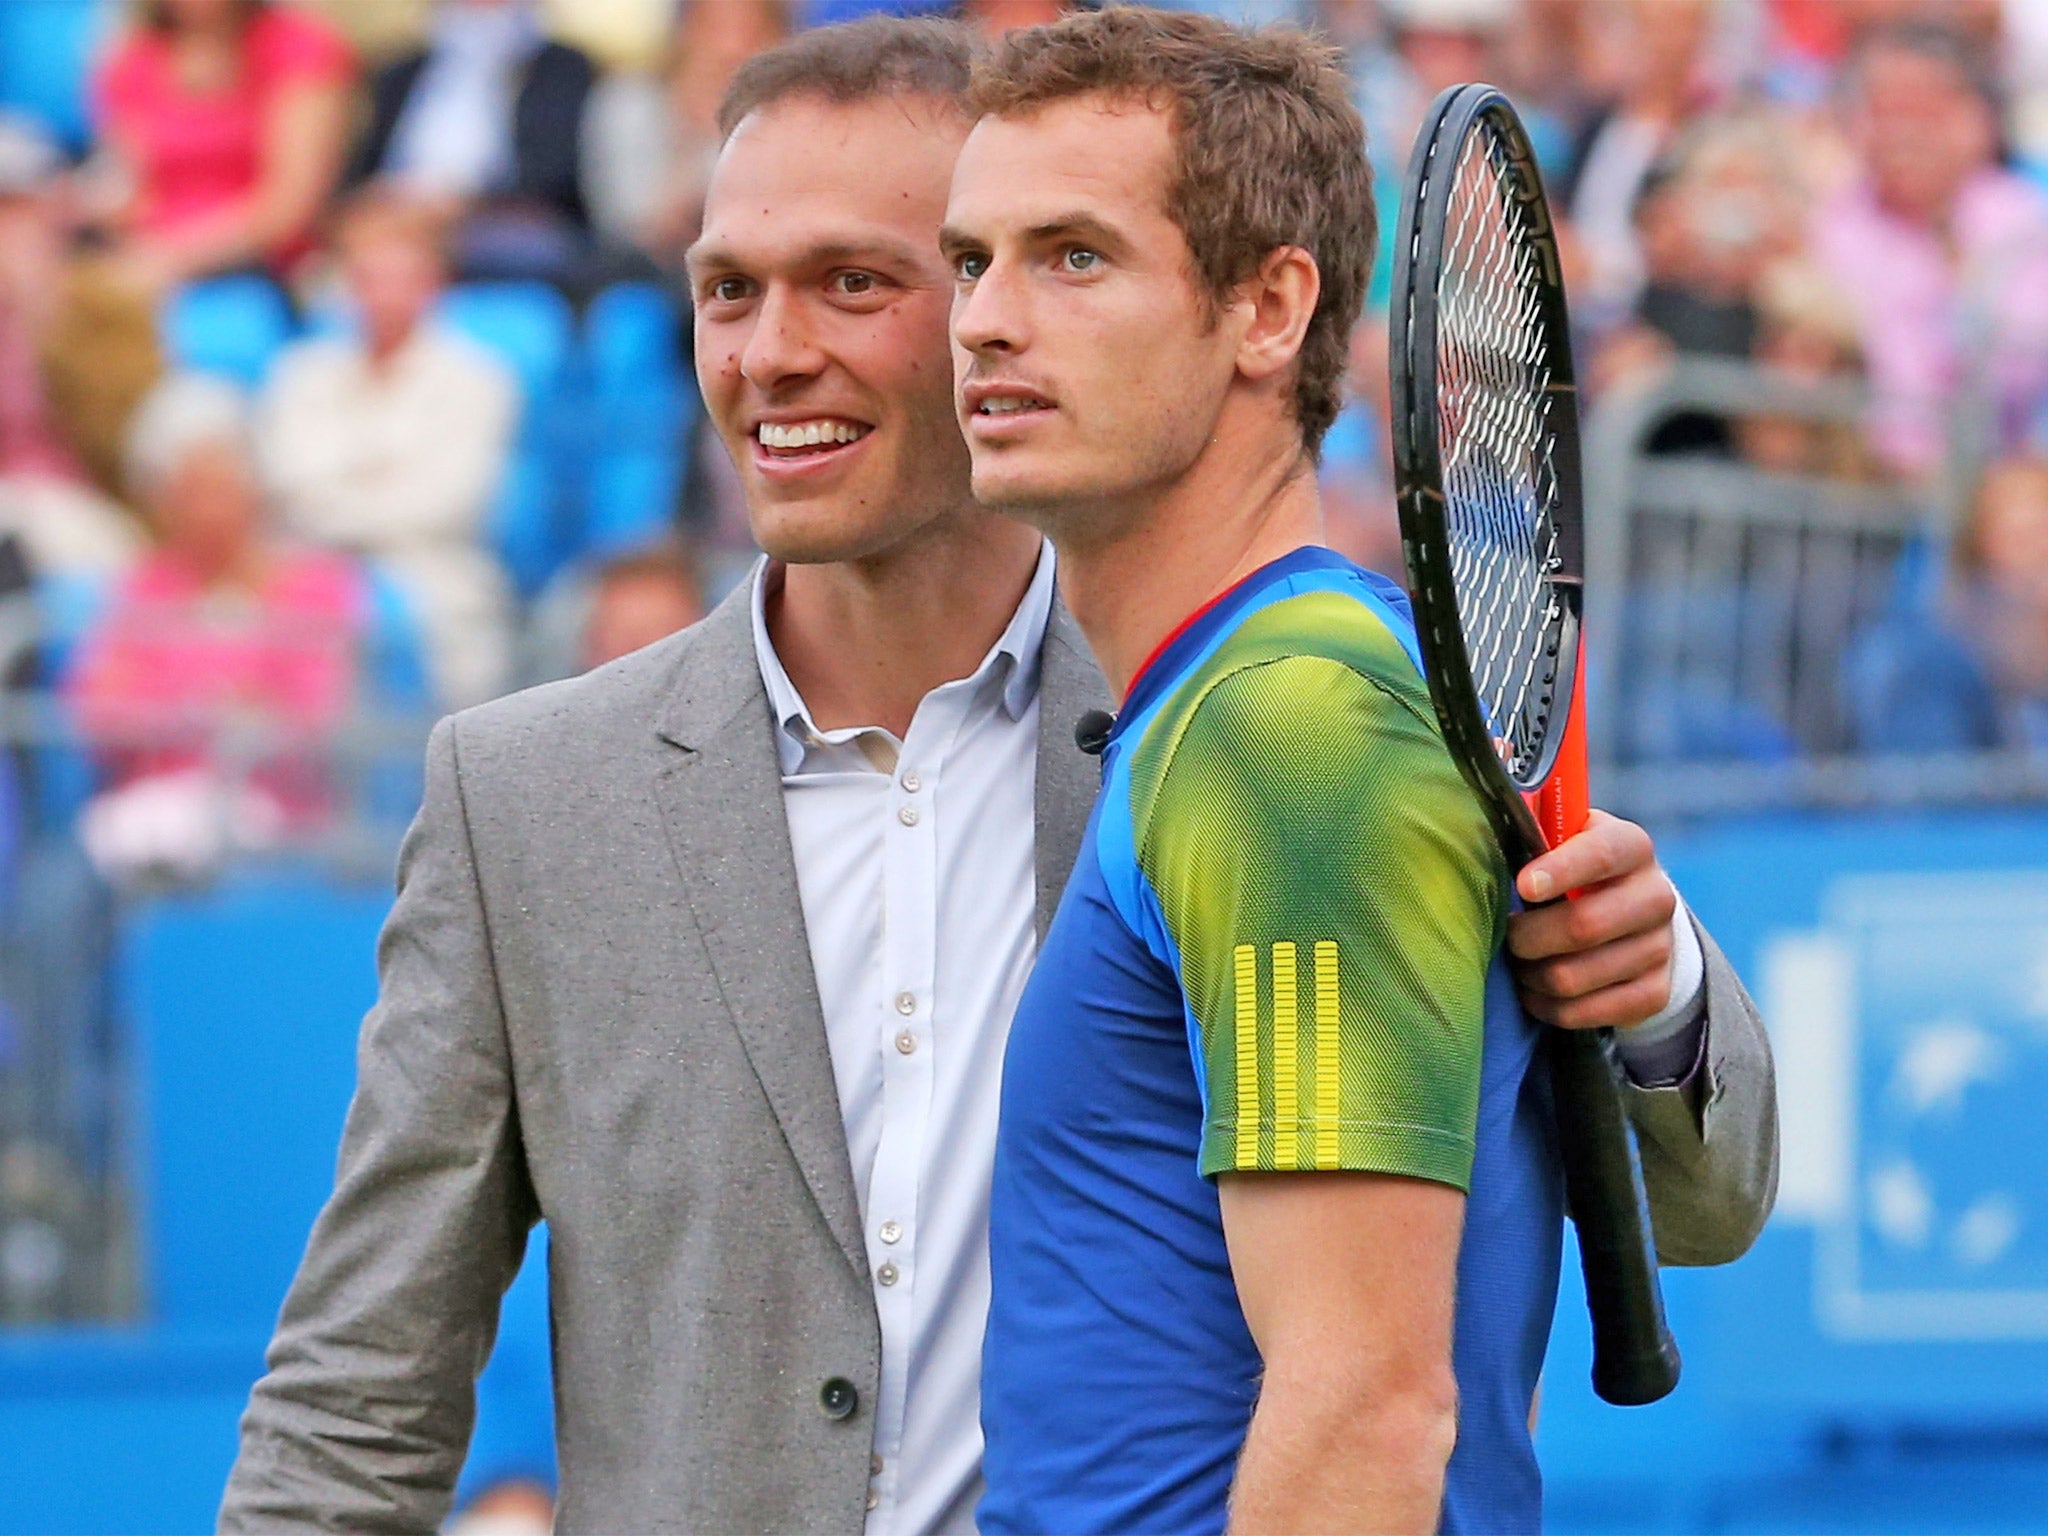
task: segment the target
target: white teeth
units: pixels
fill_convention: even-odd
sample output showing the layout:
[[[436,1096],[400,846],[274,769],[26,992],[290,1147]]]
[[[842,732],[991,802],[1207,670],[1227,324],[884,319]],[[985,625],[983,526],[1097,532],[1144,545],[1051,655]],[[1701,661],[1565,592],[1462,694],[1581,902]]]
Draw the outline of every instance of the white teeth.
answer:
[[[764,447],[784,449],[853,442],[865,435],[868,428],[851,422],[829,419],[814,419],[803,423],[760,423],[757,430],[758,439]]]
[[[985,400],[980,407],[980,413],[991,415],[1010,414],[1040,407],[1042,403],[1034,398],[1026,397],[992,397]]]

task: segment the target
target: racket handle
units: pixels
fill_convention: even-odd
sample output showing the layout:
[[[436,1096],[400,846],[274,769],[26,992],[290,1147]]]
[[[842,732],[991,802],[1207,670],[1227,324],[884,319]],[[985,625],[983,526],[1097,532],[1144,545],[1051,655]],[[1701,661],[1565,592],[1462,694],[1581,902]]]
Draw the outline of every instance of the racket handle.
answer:
[[[1625,1407],[1658,1401],[1676,1387],[1681,1367],[1680,1354],[1665,1317],[1651,1223],[1636,1147],[1618,1085],[1618,1069],[1610,1031],[1546,1030],[1568,1204],[1577,1233],[1593,1335],[1593,1386],[1602,1400]]]
[[[1635,1140],[1620,1089],[1620,1068],[1610,1030],[1547,1030],[1568,1203],[1578,1237],[1594,1342],[1593,1382],[1596,1393],[1610,1403],[1629,1407],[1657,1401],[1675,1389],[1681,1370],[1679,1351],[1665,1319],[1653,1233]],[[1583,648],[1577,659],[1573,701],[1555,769],[1539,793],[1534,812],[1548,847],[1554,847],[1585,828],[1590,806]]]

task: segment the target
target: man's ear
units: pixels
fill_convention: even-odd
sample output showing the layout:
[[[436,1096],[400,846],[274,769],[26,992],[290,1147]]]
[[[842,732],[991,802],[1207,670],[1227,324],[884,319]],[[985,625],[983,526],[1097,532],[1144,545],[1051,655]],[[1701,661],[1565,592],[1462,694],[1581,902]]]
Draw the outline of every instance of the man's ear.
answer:
[[[1296,360],[1320,295],[1320,275],[1313,257],[1300,246],[1283,246],[1266,255],[1255,274],[1238,287],[1235,305],[1248,311],[1249,322],[1238,344],[1236,363],[1240,375],[1260,382],[1290,367]]]

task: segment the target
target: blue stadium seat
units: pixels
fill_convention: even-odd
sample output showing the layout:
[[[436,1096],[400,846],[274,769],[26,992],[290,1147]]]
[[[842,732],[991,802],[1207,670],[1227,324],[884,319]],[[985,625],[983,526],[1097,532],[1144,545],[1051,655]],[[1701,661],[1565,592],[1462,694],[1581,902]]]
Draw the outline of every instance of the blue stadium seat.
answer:
[[[521,594],[531,595],[570,554],[565,467],[575,450],[565,405],[572,359],[573,319],[568,303],[557,291],[536,282],[460,285],[444,297],[440,316],[451,328],[501,358],[516,375],[524,398],[522,423],[493,512],[492,533],[495,546]]]
[[[79,642],[104,614],[111,595],[112,582],[101,576],[80,574],[44,575],[36,580],[35,599],[40,620],[41,685],[60,688],[67,677]]]
[[[584,519],[577,554],[602,557],[645,543],[671,525],[680,495],[688,430],[695,417],[696,393],[686,374],[679,346],[681,317],[672,296],[655,284],[635,283],[615,286],[598,295],[589,306],[585,326],[585,349],[591,385],[591,443]]]
[[[666,290],[652,283],[622,283],[603,290],[590,303],[584,329],[594,385],[600,392],[631,391],[644,379],[680,376],[681,358],[678,346],[681,317],[675,301]]]
[[[514,371],[528,405],[529,425],[539,409],[551,403],[563,385],[572,346],[573,318],[568,303],[559,292],[541,283],[510,282],[460,285],[451,289],[441,302],[440,319],[454,329],[499,357]]]
[[[420,618],[403,590],[387,571],[373,561],[363,566],[369,612],[366,617],[361,668],[365,694],[380,707],[393,710],[426,709],[433,701],[427,672],[425,637]]]
[[[0,0],[0,105],[34,116],[73,153],[84,151],[91,137],[87,91],[92,56],[124,8],[115,0]]]
[[[171,359],[183,369],[221,375],[251,390],[261,384],[278,352],[293,337],[293,316],[284,295],[269,278],[253,274],[236,274],[188,284],[171,295],[161,319],[165,345]]]

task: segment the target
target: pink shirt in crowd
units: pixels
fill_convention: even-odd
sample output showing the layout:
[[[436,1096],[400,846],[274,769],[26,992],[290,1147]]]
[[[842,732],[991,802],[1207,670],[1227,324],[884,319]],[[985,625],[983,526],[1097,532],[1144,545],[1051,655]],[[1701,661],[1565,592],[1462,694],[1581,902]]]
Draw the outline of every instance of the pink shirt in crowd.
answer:
[[[278,555],[260,591],[209,591],[175,554],[159,552],[146,557],[119,585],[105,618],[83,642],[67,691],[82,730],[100,742],[117,786],[150,775],[212,765],[224,731],[256,724],[290,744],[265,760],[252,778],[292,816],[315,816],[327,802],[325,775],[304,753],[341,722],[353,699],[369,600],[360,574],[345,558],[324,552],[292,551]]]
[[[2015,441],[2048,398],[2048,197],[2009,171],[1981,171],[1963,186],[1955,205],[1950,242],[1881,208],[1867,186],[1853,186],[1820,210],[1812,231],[1814,253],[1859,311],[1861,338],[1874,397],[1870,431],[1875,448],[1894,468],[1913,476],[1939,469],[1947,447],[1949,409],[1973,382],[1975,357],[1985,359],[2002,442]]]
[[[121,37],[99,71],[94,92],[98,125],[130,156],[139,181],[138,224],[144,234],[174,231],[229,207],[252,192],[259,178],[267,116],[279,92],[290,84],[346,82],[355,70],[352,52],[344,36],[324,18],[287,5],[271,4],[252,15],[243,37],[243,74],[236,86],[220,93],[193,94],[177,80],[170,41],[159,32],[137,27]]]

